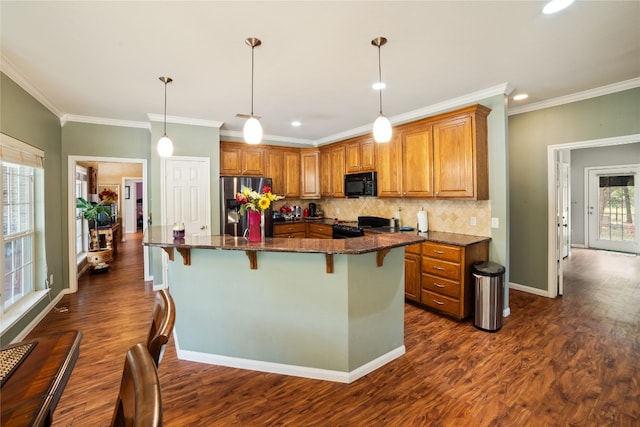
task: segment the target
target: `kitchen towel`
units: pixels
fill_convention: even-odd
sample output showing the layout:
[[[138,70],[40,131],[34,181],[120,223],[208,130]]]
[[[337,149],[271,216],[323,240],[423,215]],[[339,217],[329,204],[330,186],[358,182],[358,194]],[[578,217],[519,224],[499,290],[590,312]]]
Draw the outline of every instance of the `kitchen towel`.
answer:
[[[417,216],[418,222],[418,231],[421,232],[427,232],[428,230],[428,221],[427,212],[422,210],[418,212]]]

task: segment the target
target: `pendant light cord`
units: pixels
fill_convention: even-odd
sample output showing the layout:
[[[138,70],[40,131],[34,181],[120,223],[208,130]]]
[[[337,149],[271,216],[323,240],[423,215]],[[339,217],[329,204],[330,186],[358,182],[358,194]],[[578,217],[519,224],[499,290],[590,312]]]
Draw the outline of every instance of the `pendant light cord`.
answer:
[[[254,92],[254,51],[255,47],[253,46],[252,45],[252,49],[251,74],[251,110],[250,114],[252,118],[253,116],[253,112]]]
[[[379,81],[380,85],[382,83],[381,74],[381,50],[379,45],[378,44],[379,68]],[[379,101],[380,113],[382,116],[382,88],[380,88],[379,93]]]
[[[166,119],[167,99],[167,80],[165,76],[164,81],[164,86],[165,84],[164,93],[164,136],[166,136]]]

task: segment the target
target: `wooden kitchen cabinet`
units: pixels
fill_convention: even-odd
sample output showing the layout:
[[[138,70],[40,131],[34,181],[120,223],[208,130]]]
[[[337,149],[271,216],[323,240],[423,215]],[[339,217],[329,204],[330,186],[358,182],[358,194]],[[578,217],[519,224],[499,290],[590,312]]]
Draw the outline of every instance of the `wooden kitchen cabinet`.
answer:
[[[321,193],[322,197],[344,197],[345,152],[345,145],[341,143],[323,147],[320,152],[321,180]]]
[[[488,200],[488,162],[487,119],[490,109],[480,105],[476,105],[425,119],[394,128],[392,142],[376,145],[376,166],[378,174],[378,197],[398,198],[396,197],[474,200]]]
[[[421,285],[421,244],[413,244],[405,247],[405,255],[404,259],[405,273],[405,299],[420,303]]]
[[[479,242],[468,246],[458,246],[428,241],[421,244],[421,258],[420,303],[439,312],[461,320],[471,315],[474,307],[474,281],[472,273],[472,263],[488,260],[489,246],[488,241]]]
[[[275,194],[282,195],[289,198],[295,198],[300,197],[301,187],[301,160],[300,151],[296,149],[282,149],[278,147],[268,147],[266,150],[266,161],[265,176],[272,178],[272,190]]]
[[[273,223],[273,238],[306,238],[306,228],[307,224],[303,222],[299,222],[295,223],[288,222],[286,223]]]
[[[235,143],[222,141],[220,144],[220,176],[232,176],[236,175],[243,176],[265,176],[265,148],[248,145],[244,143]]]
[[[432,126],[424,124],[405,127],[401,130],[402,157],[403,161],[401,176],[402,176],[402,196],[409,198],[430,198],[434,196],[433,187],[433,159]]]
[[[488,148],[486,118],[490,110],[480,105],[463,111],[459,111],[453,116],[433,124],[434,182],[434,190],[436,198],[448,198],[482,200],[488,199]]]
[[[307,237],[309,238],[332,239],[333,235],[333,230],[332,225],[326,224],[319,224],[309,222],[307,225]]]
[[[394,131],[391,141],[387,143],[380,143],[375,145],[376,154],[377,186],[378,197],[383,198],[398,198],[402,197],[402,139],[398,132]]]
[[[284,223],[274,223],[273,228],[273,237],[296,238],[312,238],[331,239],[333,236],[333,232],[332,225],[328,224],[324,224],[307,222],[286,222]]]
[[[300,199],[320,199],[320,154],[318,149],[301,149],[301,186]]]
[[[376,170],[375,155],[375,146],[373,138],[370,136],[365,137],[359,137],[346,141],[345,146],[345,173],[356,173]]]

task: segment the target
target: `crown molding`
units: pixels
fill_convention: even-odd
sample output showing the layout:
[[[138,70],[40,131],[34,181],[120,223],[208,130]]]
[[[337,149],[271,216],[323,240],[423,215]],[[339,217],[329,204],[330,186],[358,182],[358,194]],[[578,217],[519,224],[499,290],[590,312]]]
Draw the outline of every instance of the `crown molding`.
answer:
[[[62,110],[43,92],[37,88],[26,79],[24,78],[22,73],[5,56],[0,53],[0,70],[23,89],[55,115],[60,118],[63,114]]]
[[[296,144],[309,145],[313,146],[314,144],[313,140],[306,139],[286,137],[277,136],[273,135],[263,135],[263,142],[272,142],[289,143]],[[244,137],[243,132],[239,131],[225,130],[220,131],[220,136],[230,138],[233,140],[243,141]]]
[[[141,122],[122,120],[78,115],[64,114],[60,119],[62,127],[68,122],[74,122],[94,124],[103,125],[123,127],[140,128],[146,129],[150,131],[152,126],[147,122]]]
[[[509,116],[562,105],[597,97],[619,92],[626,90],[635,88],[640,86],[640,77],[635,78],[616,83],[603,86],[576,93],[539,102],[511,108],[508,109]]]
[[[393,125],[398,125],[455,109],[470,104],[477,103],[488,98],[499,95],[507,95],[514,89],[509,83],[505,82],[488,88],[435,104],[395,116],[388,118]],[[372,128],[372,123],[371,126],[367,125],[336,134],[314,141],[315,146],[322,145],[341,140],[371,132]]]
[[[174,116],[166,116],[167,123],[181,124],[198,126],[205,127],[220,128],[225,123],[222,121],[207,120],[199,119],[182,117]],[[165,118],[162,114],[147,113],[147,114],[151,122],[164,122]]]

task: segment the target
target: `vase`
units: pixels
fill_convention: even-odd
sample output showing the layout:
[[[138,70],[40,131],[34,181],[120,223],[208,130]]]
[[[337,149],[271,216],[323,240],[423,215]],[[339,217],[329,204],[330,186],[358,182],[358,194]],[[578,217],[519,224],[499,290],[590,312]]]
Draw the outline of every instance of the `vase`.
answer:
[[[262,231],[261,233],[262,225],[261,227],[262,217],[261,212],[258,211],[248,210],[248,239],[249,242],[260,242],[262,239]]]

